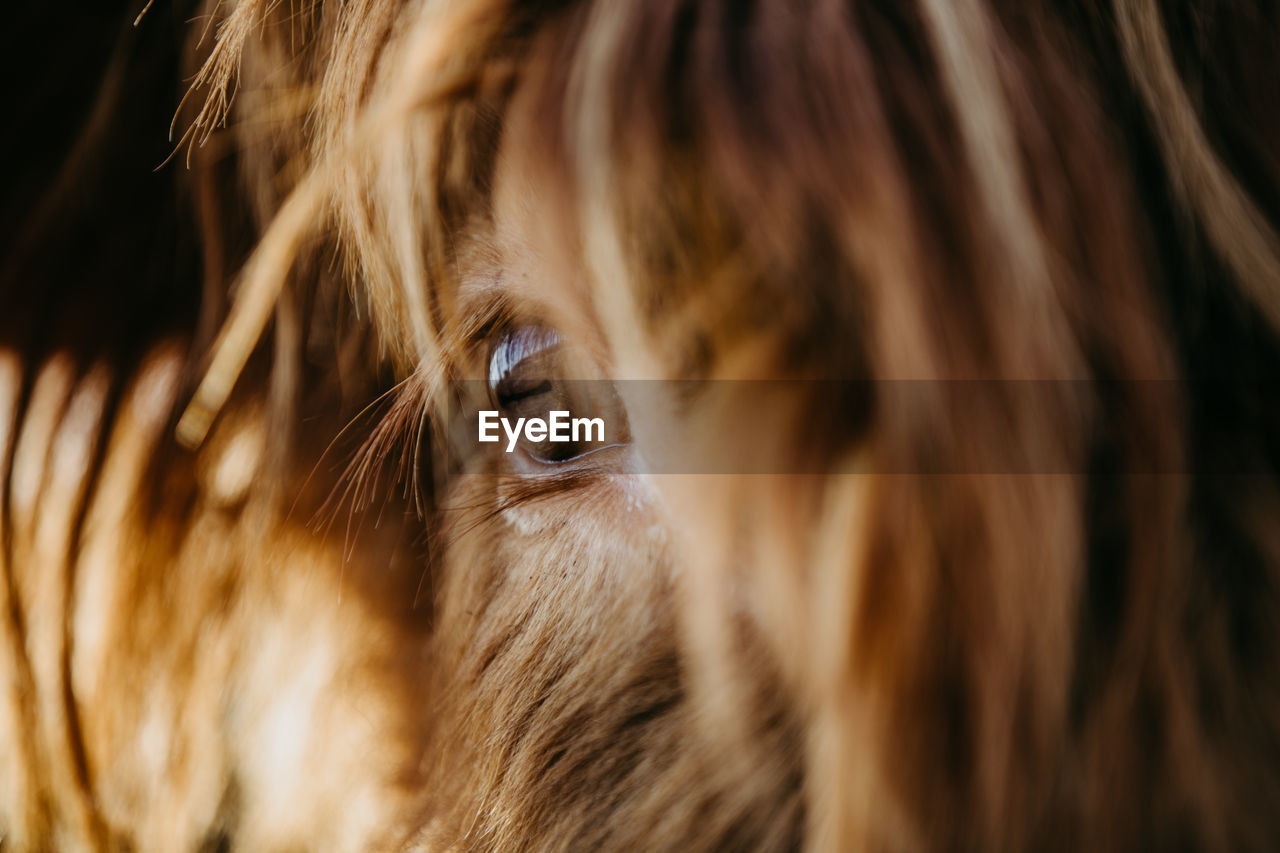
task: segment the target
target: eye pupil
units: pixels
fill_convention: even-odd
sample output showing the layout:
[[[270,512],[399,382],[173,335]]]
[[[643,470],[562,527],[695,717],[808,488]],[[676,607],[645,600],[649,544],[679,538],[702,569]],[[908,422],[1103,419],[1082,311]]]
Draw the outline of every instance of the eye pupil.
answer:
[[[528,432],[523,432],[518,444],[531,458],[548,463],[567,462],[603,448],[626,443],[626,416],[612,383],[602,377],[593,363],[573,361],[574,377],[570,378],[570,362],[563,341],[555,331],[541,325],[528,325],[510,329],[501,335],[491,351],[488,368],[489,395],[500,415],[513,425],[523,419],[527,422],[540,420],[549,425],[553,412],[569,412],[569,419],[600,420],[605,424],[604,432],[564,428],[555,437],[547,430],[535,430],[536,441]],[[585,372],[594,378],[576,378]]]

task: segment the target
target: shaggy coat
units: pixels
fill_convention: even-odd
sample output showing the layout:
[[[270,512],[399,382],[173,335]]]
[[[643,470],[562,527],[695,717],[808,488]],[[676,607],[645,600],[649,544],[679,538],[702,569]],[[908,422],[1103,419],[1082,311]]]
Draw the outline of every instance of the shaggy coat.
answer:
[[[0,356],[0,850],[773,850],[1272,849],[1280,833],[1280,196],[1280,10],[1268,0],[636,0],[160,0],[99,3],[69,23],[63,3],[15,12],[5,41],[44,40],[39,57],[7,44]],[[619,423],[618,441],[588,452],[474,442],[475,410],[525,411],[547,392]]]

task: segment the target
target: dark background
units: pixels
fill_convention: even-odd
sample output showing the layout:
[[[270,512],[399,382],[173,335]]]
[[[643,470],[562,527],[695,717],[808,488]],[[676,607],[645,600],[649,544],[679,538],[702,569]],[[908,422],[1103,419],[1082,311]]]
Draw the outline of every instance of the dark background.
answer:
[[[181,156],[163,166],[173,149],[168,130],[184,89],[181,53],[189,34],[193,4],[179,0],[158,0],[136,28],[132,25],[146,0],[69,3],[25,1],[6,7],[0,32],[4,118],[0,124],[0,156],[5,172],[0,204],[0,341],[32,356],[56,346],[90,357],[125,357],[165,327],[190,328],[200,292],[198,243],[191,222],[187,172]]]

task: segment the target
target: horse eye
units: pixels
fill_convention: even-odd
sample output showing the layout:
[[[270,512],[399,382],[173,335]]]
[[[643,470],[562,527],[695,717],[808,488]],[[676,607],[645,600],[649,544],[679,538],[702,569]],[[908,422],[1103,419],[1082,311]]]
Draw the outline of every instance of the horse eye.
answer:
[[[529,325],[505,332],[492,349],[488,367],[488,376],[491,393],[497,403],[512,402],[546,390],[552,367],[561,346],[561,339],[557,333],[543,326]]]
[[[601,374],[598,365],[569,348],[554,330],[538,325],[525,325],[505,331],[491,349],[487,371],[490,399],[504,422],[504,430],[519,431],[518,445],[535,460],[546,463],[568,462],[609,447],[623,445],[629,442],[625,410],[613,384]]]

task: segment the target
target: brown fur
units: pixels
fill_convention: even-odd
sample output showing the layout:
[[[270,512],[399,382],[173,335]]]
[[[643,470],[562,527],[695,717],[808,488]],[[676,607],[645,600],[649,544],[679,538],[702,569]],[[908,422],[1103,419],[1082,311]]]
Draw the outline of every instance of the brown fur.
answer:
[[[1280,13],[1267,2],[835,2],[364,0],[341,3],[212,2],[156,5],[106,53],[82,49],[60,69],[89,119],[8,151],[40,177],[12,189],[0,361],[5,582],[0,587],[0,847],[16,849],[1268,849],[1280,835],[1280,443],[1280,407],[1272,390],[1280,342]],[[502,328],[547,322],[619,380],[726,380],[727,395],[683,396],[659,381],[657,405],[630,405],[633,444],[551,472],[457,445],[450,420]],[[739,436],[761,473],[695,473],[705,433]],[[175,147],[164,148],[166,114],[181,100]],[[664,448],[678,461],[652,474]]]

